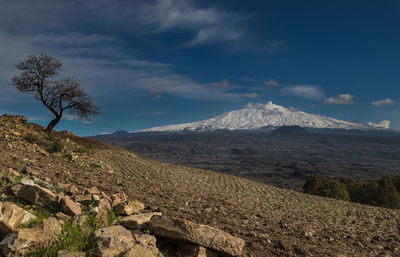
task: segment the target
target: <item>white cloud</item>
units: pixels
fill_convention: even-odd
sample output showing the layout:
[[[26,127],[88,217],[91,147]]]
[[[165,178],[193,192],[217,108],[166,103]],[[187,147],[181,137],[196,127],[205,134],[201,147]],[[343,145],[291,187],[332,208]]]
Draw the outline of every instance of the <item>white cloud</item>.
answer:
[[[378,128],[388,129],[390,128],[390,124],[391,122],[387,120],[383,120],[376,124],[376,123],[369,122],[368,125],[371,126]]]
[[[384,106],[393,105],[395,104],[395,101],[389,98],[386,99],[374,101],[370,104],[375,107],[380,107]]]
[[[162,97],[163,89],[159,89],[153,88],[149,90],[148,89],[148,93],[152,95],[154,98],[159,99]]]
[[[319,87],[312,85],[296,85],[288,87],[282,89],[282,92],[285,94],[308,99],[313,99],[315,100],[320,99],[324,97],[324,93],[323,92]]]
[[[278,81],[274,79],[270,79],[264,82],[264,86],[269,87],[278,87],[280,85]]]
[[[26,33],[34,33],[39,27],[41,31],[61,31],[67,28],[75,26],[78,22],[85,25],[100,25],[105,28],[137,35],[161,33],[170,31],[185,32],[190,38],[185,45],[190,46],[213,42],[225,42],[230,43],[243,37],[245,33],[242,23],[245,18],[241,15],[211,7],[201,7],[195,0],[163,0],[109,1],[105,0],[93,1],[79,1],[75,0],[65,1],[37,0],[38,1],[22,0],[18,1],[3,1],[0,13],[0,24],[7,24],[7,28],[11,31],[20,31]]]
[[[353,104],[354,102],[353,96],[350,94],[340,94],[339,96],[335,97],[331,97],[324,100],[324,104]]]
[[[229,88],[231,84],[228,80],[221,80],[220,82],[216,82],[212,83],[213,86],[219,88]]]
[[[248,93],[243,95],[244,98],[248,98],[252,99],[253,98],[257,98],[258,96],[258,94],[256,93]]]

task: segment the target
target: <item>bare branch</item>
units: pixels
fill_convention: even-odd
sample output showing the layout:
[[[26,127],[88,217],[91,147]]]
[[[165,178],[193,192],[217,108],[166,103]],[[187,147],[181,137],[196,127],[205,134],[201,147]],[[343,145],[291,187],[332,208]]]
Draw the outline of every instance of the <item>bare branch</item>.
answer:
[[[70,79],[60,80],[50,80],[50,78],[55,77],[61,69],[61,62],[54,58],[44,54],[37,56],[31,56],[15,66],[22,72],[13,78],[12,83],[18,90],[24,93],[32,93],[36,99],[41,101],[56,117],[48,124],[47,131],[50,132],[62,117],[64,111],[68,110],[70,114],[76,115],[80,119],[90,119],[90,116],[96,116],[99,112],[99,108],[94,106],[91,99],[79,86],[79,82]]]

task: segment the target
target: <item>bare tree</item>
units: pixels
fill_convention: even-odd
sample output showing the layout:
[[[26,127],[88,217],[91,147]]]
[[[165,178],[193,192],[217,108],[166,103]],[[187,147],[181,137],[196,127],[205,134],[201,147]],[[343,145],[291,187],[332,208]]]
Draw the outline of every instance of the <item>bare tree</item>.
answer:
[[[41,54],[40,56],[31,56],[15,66],[22,72],[13,78],[12,83],[18,90],[24,93],[34,94],[35,98],[43,103],[56,117],[52,120],[51,120],[46,129],[47,132],[51,132],[52,130],[61,119],[65,111],[66,111],[80,119],[85,119],[90,120],[90,116],[94,116],[99,113],[99,109],[93,105],[91,98],[79,87],[79,83],[71,79],[59,80],[49,80],[56,76],[61,69],[62,65],[60,61],[45,54]]]

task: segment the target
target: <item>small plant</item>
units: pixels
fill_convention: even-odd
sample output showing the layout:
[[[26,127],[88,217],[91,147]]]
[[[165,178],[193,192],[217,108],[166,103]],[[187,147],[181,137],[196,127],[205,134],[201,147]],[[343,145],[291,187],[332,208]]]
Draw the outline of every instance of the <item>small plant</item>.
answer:
[[[24,137],[24,139],[28,142],[34,144],[32,143],[38,144],[40,141],[38,136],[31,133],[27,133]]]
[[[76,147],[73,151],[76,153],[80,153],[89,154],[90,152],[90,147],[84,146],[76,146]]]
[[[108,226],[112,226],[118,219],[119,218],[115,215],[114,211],[110,210],[107,213],[107,224]]]
[[[100,169],[101,167],[101,165],[94,163],[90,163],[89,166],[90,168],[95,169]]]
[[[54,140],[46,150],[50,153],[55,153],[60,152],[63,148],[64,146],[60,141],[56,140],[55,142]]]
[[[38,224],[39,223],[43,220],[48,218],[52,216],[52,214],[46,210],[39,208],[40,209],[36,209],[35,214],[36,218],[35,219],[31,219],[30,221],[23,223],[18,226],[20,228],[31,228]]]
[[[70,219],[65,222],[63,226],[63,230],[61,235],[56,242],[47,247],[44,247],[34,252],[29,253],[24,256],[33,257],[48,257],[57,256],[58,251],[63,250],[78,252],[86,252],[88,256],[95,256],[95,237],[94,232],[97,228],[96,220],[94,215],[89,215],[85,223],[80,227],[74,224],[73,219]]]

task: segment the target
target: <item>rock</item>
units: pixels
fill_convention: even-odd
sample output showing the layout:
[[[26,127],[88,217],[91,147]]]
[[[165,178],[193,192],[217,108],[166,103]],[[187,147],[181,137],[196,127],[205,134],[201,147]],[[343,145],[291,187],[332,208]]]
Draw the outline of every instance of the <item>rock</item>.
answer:
[[[91,195],[92,202],[96,205],[94,206],[98,206],[100,200],[100,196],[98,195]]]
[[[56,194],[47,189],[37,185],[31,180],[23,178],[19,184],[13,187],[12,188],[13,193],[18,197],[23,199],[33,204],[44,207],[52,203],[56,202],[57,198]]]
[[[86,215],[82,215],[75,217],[75,218],[73,222],[74,225],[81,228],[85,226],[87,223],[88,216]]]
[[[125,202],[127,199],[127,198],[126,194],[122,192],[123,193],[118,193],[114,194],[111,196],[112,200],[112,204],[113,206],[116,205],[121,202]]]
[[[177,253],[177,257],[217,257],[219,256],[215,253],[203,247],[198,245],[193,245],[181,244],[178,246]]]
[[[160,216],[163,214],[160,212],[153,212],[151,213],[144,213],[133,215],[128,216],[124,217],[120,220],[121,225],[122,225],[127,228],[132,229],[146,229],[148,228],[148,224],[150,221],[152,217],[156,215]]]
[[[105,199],[100,199],[98,205],[98,212],[96,215],[96,217],[97,223],[99,227],[103,227],[108,226],[108,212],[113,209],[112,208],[109,201]]]
[[[73,252],[64,250],[60,250],[57,255],[59,257],[85,257],[86,255],[85,253],[79,252]]]
[[[60,205],[62,209],[66,214],[71,216],[80,215],[82,211],[81,207],[73,201],[68,197],[62,197],[60,201]]]
[[[19,223],[22,224],[28,222],[31,220],[36,219],[37,217],[31,213],[25,210],[24,211],[24,216],[21,222]]]
[[[98,229],[95,233],[96,239],[96,243],[98,251],[99,256],[104,257],[113,257],[126,251],[131,248],[136,244],[130,231],[122,226],[116,225],[118,226],[114,226]]]
[[[99,211],[96,215],[96,219],[97,223],[96,223],[99,228],[107,227],[109,225],[108,222],[108,218],[107,211]]]
[[[151,250],[142,246],[138,245],[136,245],[131,248],[117,255],[117,257],[153,257],[155,256]]]
[[[71,218],[70,216],[62,212],[57,212],[56,215],[57,218],[65,221],[69,219],[70,218]]]
[[[106,193],[102,192],[101,193],[101,197],[104,199],[108,200],[110,204],[111,203],[114,202],[112,200]]]
[[[112,210],[112,208],[109,201],[105,199],[100,199],[98,205],[99,210],[100,212],[103,211],[107,212],[108,211]]]
[[[37,177],[41,174],[37,171],[28,166],[26,166],[21,172],[21,173],[34,176]]]
[[[150,250],[152,252],[153,256],[160,254],[160,253],[156,245],[156,239],[155,237],[151,235],[145,234],[139,231],[135,231],[137,232],[132,233],[132,235],[136,243],[141,246],[145,248]]]
[[[77,202],[85,206],[87,206],[91,204],[91,196],[89,195],[76,195],[74,199],[75,201],[76,202]]]
[[[56,240],[61,233],[62,229],[56,218],[51,217],[51,218],[46,219],[32,228],[20,229],[13,232],[7,235],[0,243],[0,250],[2,254],[6,256],[9,254],[13,256],[26,253],[41,246],[51,244],[55,240]]]
[[[0,202],[0,238],[1,238],[15,230],[18,226],[23,221],[25,214],[25,210],[18,206],[10,202]]]
[[[97,187],[93,186],[95,187],[92,187],[88,189],[85,190],[85,194],[96,195],[100,195],[100,192]]]
[[[166,238],[172,240],[197,244],[208,248],[223,256],[237,256],[242,254],[245,244],[244,240],[233,236],[221,230],[205,225],[198,224],[182,219],[163,216],[153,216],[149,224],[150,228],[155,234]]]
[[[138,213],[142,211],[145,207],[145,206],[142,202],[136,200],[132,201],[120,202],[113,207],[116,215],[128,215]]]

